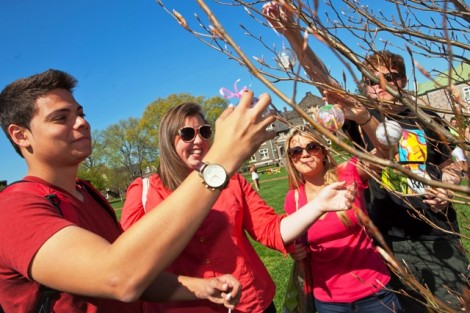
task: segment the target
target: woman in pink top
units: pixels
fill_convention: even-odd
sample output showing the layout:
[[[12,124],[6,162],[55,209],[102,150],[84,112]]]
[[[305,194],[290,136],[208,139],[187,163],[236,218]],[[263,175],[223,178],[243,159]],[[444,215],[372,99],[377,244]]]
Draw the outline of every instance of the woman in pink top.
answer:
[[[296,245],[296,251],[291,256],[296,260],[303,260],[309,253],[310,268],[313,278],[313,286],[309,286],[313,292],[318,313],[331,312],[374,312],[400,312],[401,308],[396,295],[385,287],[390,279],[390,275],[381,257],[374,247],[372,240],[365,229],[360,223],[353,210],[325,213],[308,230],[304,239],[305,245]],[[304,126],[291,130],[286,139],[285,146],[287,152],[286,165],[290,190],[285,199],[285,211],[289,214],[293,214],[297,208],[312,200],[330,184],[337,181],[345,181],[349,184],[355,183],[357,187],[357,195],[353,205],[366,213],[363,195],[370,168],[355,158],[337,166],[334,159],[328,151],[323,139],[310,128]]]
[[[355,195],[355,188],[343,188],[344,183],[336,183],[317,196],[315,203],[309,202],[295,214],[289,216],[276,214],[260,197],[248,181],[239,174],[235,174],[228,181],[226,186],[206,218],[181,254],[167,270],[177,274],[189,273],[195,277],[211,277],[224,273],[230,273],[238,279],[243,287],[241,299],[233,312],[245,312],[249,313],[276,312],[272,301],[275,293],[275,286],[267,270],[249,241],[248,236],[268,247],[286,253],[286,246],[307,229],[324,212],[331,209],[344,210],[350,207]],[[159,130],[160,161],[158,173],[149,177],[149,186],[147,195],[143,197],[143,181],[140,177],[129,186],[121,220],[123,227],[127,229],[144,215],[146,209],[155,207],[175,190],[189,173],[200,168],[209,149],[212,130],[202,114],[200,105],[192,103],[184,103],[169,110],[162,119]],[[227,313],[226,309],[212,304],[208,301],[189,301],[164,304],[155,304],[145,303],[144,312],[164,312],[199,313],[220,312]],[[185,217],[175,215],[175,219]]]

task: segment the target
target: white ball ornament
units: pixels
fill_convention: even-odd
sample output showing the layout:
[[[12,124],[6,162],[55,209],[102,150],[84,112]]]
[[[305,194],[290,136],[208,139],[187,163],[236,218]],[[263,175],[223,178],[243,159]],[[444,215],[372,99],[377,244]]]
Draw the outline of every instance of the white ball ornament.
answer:
[[[275,59],[276,62],[279,67],[284,70],[290,70],[294,67],[297,62],[297,58],[295,54],[291,49],[283,47],[279,53],[277,55]]]
[[[388,146],[397,144],[401,138],[403,129],[402,128],[398,123],[394,121],[386,120],[386,121],[379,124],[376,130],[376,136],[379,142],[384,145]]]

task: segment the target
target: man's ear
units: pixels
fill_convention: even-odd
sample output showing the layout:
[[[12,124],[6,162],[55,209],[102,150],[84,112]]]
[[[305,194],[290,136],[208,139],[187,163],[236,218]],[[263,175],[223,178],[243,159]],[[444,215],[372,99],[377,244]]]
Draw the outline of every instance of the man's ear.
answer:
[[[19,126],[15,124],[11,124],[10,126],[9,124],[8,131],[9,135],[15,144],[19,146],[20,147],[27,148],[31,145],[30,144],[29,138],[30,132],[29,130],[21,126]]]

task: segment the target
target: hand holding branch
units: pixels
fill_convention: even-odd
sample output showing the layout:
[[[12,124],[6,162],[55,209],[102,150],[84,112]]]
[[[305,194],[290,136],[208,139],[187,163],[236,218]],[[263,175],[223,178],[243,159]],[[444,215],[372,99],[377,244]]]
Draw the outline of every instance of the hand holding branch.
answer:
[[[423,203],[427,204],[432,212],[436,213],[440,212],[444,210],[448,207],[449,202],[449,198],[447,190],[442,188],[431,188],[424,196],[424,198]]]

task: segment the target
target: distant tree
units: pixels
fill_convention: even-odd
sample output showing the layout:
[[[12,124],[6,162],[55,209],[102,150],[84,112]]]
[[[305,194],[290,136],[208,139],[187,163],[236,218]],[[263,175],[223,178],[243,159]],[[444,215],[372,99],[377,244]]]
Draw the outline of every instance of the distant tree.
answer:
[[[0,191],[1,191],[6,188],[7,184],[7,181],[5,180],[0,180]]]
[[[145,109],[143,113],[142,117],[140,121],[140,127],[147,135],[151,145],[157,152],[158,146],[158,139],[159,127],[161,119],[166,112],[171,108],[181,103],[186,102],[190,102],[201,103],[204,97],[195,97],[187,93],[181,93],[179,94],[172,94],[165,98],[159,98],[151,102]]]
[[[217,97],[210,98],[206,100],[201,104],[206,117],[211,124],[214,125],[216,120],[220,115],[227,107],[229,102],[225,99],[221,97],[217,96]]]
[[[108,179],[107,178],[107,173],[109,169],[107,167],[103,166],[99,166],[95,167],[89,168],[84,167],[80,167],[78,173],[78,177],[85,180],[90,181],[94,186],[96,188],[100,191],[103,191],[107,189],[110,184]]]
[[[105,190],[108,185],[108,182],[106,178],[106,172],[108,169],[106,162],[106,158],[104,149],[103,136],[103,131],[97,130],[92,131],[92,145],[93,149],[92,153],[85,161],[81,163],[79,168],[78,177],[92,182],[95,187],[99,190]]]
[[[103,149],[108,167],[114,169],[124,169],[125,179],[125,183],[129,183],[134,177],[142,175],[142,168],[144,163],[148,160],[152,160],[156,158],[157,151],[153,146],[149,144],[150,140],[148,133],[142,130],[139,119],[133,118],[129,118],[126,120],[122,120],[117,124],[112,125],[103,131]]]
[[[121,168],[105,169],[106,174],[107,184],[105,190],[113,193],[117,193],[122,200],[125,196],[125,194],[131,180],[129,177],[129,174],[126,169],[121,167]]]
[[[92,130],[92,153],[85,161],[81,163],[81,167],[89,169],[98,167],[106,163],[106,158],[104,152],[105,152],[104,147],[105,146],[103,141],[104,139],[104,132],[100,130]]]

